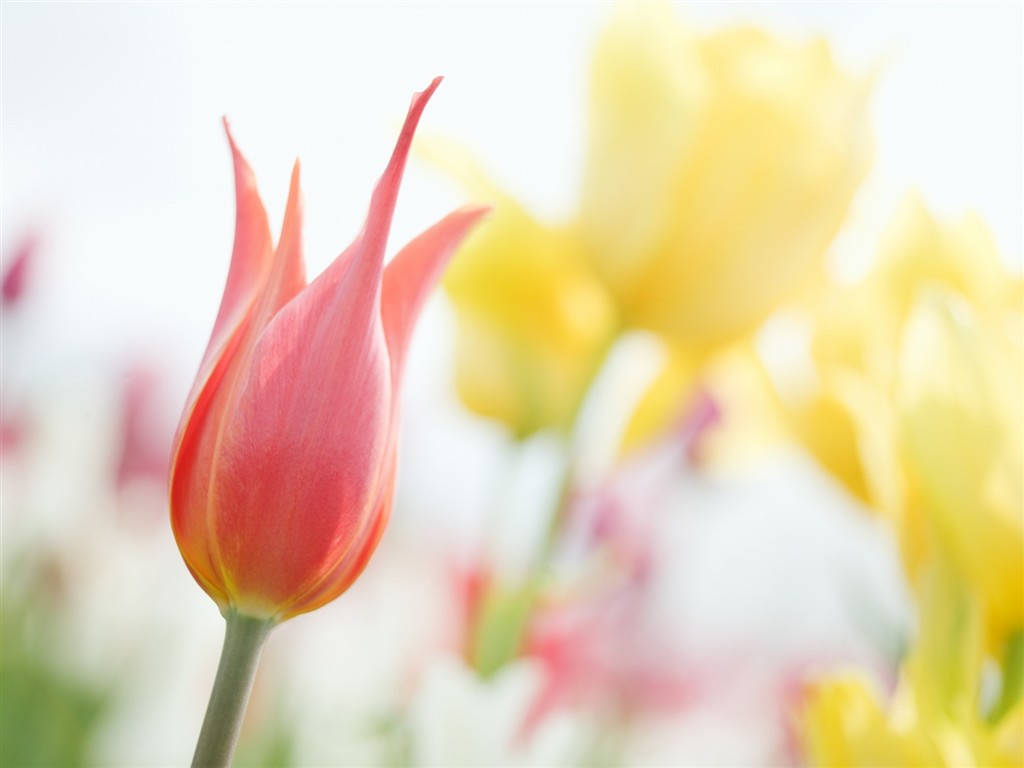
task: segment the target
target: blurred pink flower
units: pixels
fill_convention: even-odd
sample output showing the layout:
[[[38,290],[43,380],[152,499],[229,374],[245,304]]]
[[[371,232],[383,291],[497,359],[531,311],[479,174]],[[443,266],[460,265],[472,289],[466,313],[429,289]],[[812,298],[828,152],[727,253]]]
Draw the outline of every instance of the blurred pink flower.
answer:
[[[0,279],[0,306],[5,312],[14,308],[21,303],[25,296],[27,276],[38,251],[39,237],[37,233],[31,231],[22,237],[13,251],[13,255],[6,259]],[[10,384],[9,373],[11,362],[5,355],[4,372],[7,379],[4,384],[4,396],[0,405],[0,455],[9,456],[11,452],[19,450],[26,438],[28,417],[24,406]],[[5,338],[12,332],[12,327],[5,327]],[[12,340],[8,337],[5,344]]]
[[[170,458],[170,448],[173,426],[165,434],[160,423],[154,419],[153,406],[160,389],[160,377],[154,368],[142,363],[135,363],[122,379],[120,397],[121,419],[121,439],[116,472],[116,485],[122,490],[137,480],[166,485]]]
[[[676,632],[656,604],[657,581],[666,575],[656,546],[659,526],[673,484],[696,429],[686,428],[656,448],[634,456],[609,476],[594,493],[579,494],[572,502],[562,545],[575,570],[593,574],[540,606],[529,624],[525,653],[543,661],[548,680],[531,714],[530,725],[539,721],[550,711],[565,707],[596,706],[621,719],[678,711],[702,693],[702,677],[686,663]]]
[[[562,708],[596,707],[623,719],[650,714],[677,711],[695,699],[702,690],[701,680],[686,664],[671,635],[650,620],[649,607],[643,596],[644,586],[642,581],[604,593],[544,608],[533,618],[526,644],[526,654],[541,660],[547,672],[546,683],[531,712],[527,727],[532,727],[550,712]]]
[[[26,284],[26,277],[31,268],[31,263],[38,248],[38,234],[30,233],[22,239],[4,268],[2,278],[0,278],[0,293],[5,307],[16,304],[24,295]]]

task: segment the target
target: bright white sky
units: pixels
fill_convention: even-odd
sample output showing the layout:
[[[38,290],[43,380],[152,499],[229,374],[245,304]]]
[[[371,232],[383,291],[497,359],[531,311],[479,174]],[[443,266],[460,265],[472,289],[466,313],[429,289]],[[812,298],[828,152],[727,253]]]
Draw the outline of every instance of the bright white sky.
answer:
[[[494,174],[542,214],[556,216],[572,209],[581,168],[586,82],[592,44],[610,8],[607,4],[569,3],[114,4],[3,3],[2,10],[2,239],[5,256],[26,227],[40,227],[47,243],[36,285],[46,312],[33,323],[38,342],[52,352],[160,343],[193,364],[206,339],[226,272],[234,221],[229,155],[218,120],[226,113],[257,174],[273,223],[280,222],[293,157],[303,160],[309,272],[319,271],[357,232],[375,178],[383,168],[409,97],[439,73],[448,78],[427,111],[421,130],[454,136],[475,150]],[[952,214],[974,206],[990,221],[1008,262],[1022,264],[1022,4],[820,3],[680,3],[682,15],[700,28],[748,20],[790,35],[825,34],[847,67],[864,70],[886,61],[875,99],[878,150],[875,172],[850,241],[867,249],[905,189],[915,184],[938,211]],[[393,246],[461,202],[453,186],[413,162],[399,206]]]

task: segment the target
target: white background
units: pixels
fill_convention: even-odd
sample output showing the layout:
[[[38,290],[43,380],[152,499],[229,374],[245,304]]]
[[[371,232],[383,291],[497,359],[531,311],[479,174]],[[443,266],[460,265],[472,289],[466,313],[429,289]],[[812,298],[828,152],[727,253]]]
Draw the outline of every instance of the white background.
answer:
[[[493,174],[544,216],[571,213],[581,172],[589,53],[610,6],[590,3],[381,3],[299,4],[4,3],[2,14],[2,244],[7,254],[26,227],[41,230],[45,243],[38,286],[47,312],[37,327],[39,352],[57,347],[85,349],[130,343],[197,361],[219,299],[230,250],[234,216],[230,161],[219,120],[227,114],[257,175],[273,224],[280,223],[292,159],[303,161],[308,262],[313,275],[346,245],[359,227],[373,183],[385,164],[409,96],[440,73],[447,78],[426,113],[421,130],[458,138],[477,153]],[[862,241],[865,250],[906,189],[915,185],[941,214],[976,208],[988,219],[1008,260],[1020,267],[1022,247],[1022,12],[1020,3],[681,3],[680,15],[701,29],[738,21],[759,23],[791,36],[827,35],[842,63],[856,72],[883,65],[874,105],[878,150]],[[399,203],[393,246],[460,202],[454,187],[413,162]]]

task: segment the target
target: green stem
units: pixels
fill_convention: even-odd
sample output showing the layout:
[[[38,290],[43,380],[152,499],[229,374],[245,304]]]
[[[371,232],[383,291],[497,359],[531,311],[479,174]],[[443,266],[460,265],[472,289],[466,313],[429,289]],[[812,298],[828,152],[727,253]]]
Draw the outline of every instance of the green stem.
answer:
[[[539,579],[549,567],[565,523],[576,479],[576,464],[569,448],[567,454],[556,497],[551,509],[540,548],[533,565],[533,575]]]
[[[272,620],[248,617],[229,610],[226,615],[226,632],[222,653],[213,688],[192,763],[192,768],[220,768],[229,766],[236,744],[262,650],[270,631],[276,623]]]
[[[591,390],[595,379],[607,363],[609,354],[623,331],[622,325],[616,325],[609,333],[594,357],[593,364],[586,385],[573,406],[569,427],[562,436],[565,462],[556,497],[550,509],[544,532],[524,583],[509,593],[499,592],[486,598],[480,614],[471,630],[470,653],[473,665],[484,678],[491,676],[521,653],[530,617],[539,599],[544,578],[551,565],[568,517],[569,505],[577,478],[577,466],[573,450],[580,427],[583,404]],[[522,444],[519,434],[516,443],[517,450],[521,452]]]

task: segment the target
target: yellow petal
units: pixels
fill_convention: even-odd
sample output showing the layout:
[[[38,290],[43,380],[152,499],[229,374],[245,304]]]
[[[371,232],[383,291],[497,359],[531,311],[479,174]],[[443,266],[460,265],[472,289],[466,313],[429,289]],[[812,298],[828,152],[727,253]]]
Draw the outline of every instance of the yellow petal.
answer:
[[[857,426],[848,408],[833,395],[824,394],[791,411],[792,425],[798,438],[825,470],[841,482],[852,495],[870,506],[871,500],[859,452]]]
[[[593,260],[620,300],[630,308],[669,233],[675,210],[675,189],[679,173],[695,142],[699,110],[704,106],[710,85],[695,42],[677,22],[671,8],[665,3],[617,4],[614,16],[597,43],[591,73],[588,161],[579,214]]]
[[[859,672],[849,672],[821,681],[810,689],[802,715],[801,736],[812,764],[830,768],[890,766],[935,766],[939,764],[934,751],[919,728],[912,700],[904,698],[893,707],[896,713],[888,712],[880,703],[878,690]]]
[[[898,396],[903,410],[902,429],[908,472],[918,488],[928,517],[946,554],[978,592],[992,616],[993,632],[1007,632],[1024,626],[1024,460],[1021,433],[1024,426],[1021,348],[996,326],[972,314],[970,306],[947,293],[935,291],[924,296],[911,311],[903,342]]]
[[[872,280],[884,289],[903,321],[923,286],[936,284],[962,296],[977,308],[993,309],[1011,307],[1017,294],[1013,282],[1001,260],[991,231],[979,216],[970,212],[953,222],[940,222],[931,215],[918,195],[911,193],[904,202],[889,228],[879,253],[879,263],[872,275]]]
[[[997,757],[999,766],[1020,766],[1024,760],[1024,705],[1024,700],[1020,700],[1013,710],[1006,714],[993,734],[992,739],[992,751]]]
[[[454,258],[443,284],[458,313],[456,384],[461,399],[473,412],[506,423],[518,437],[546,428],[567,429],[593,375],[617,328],[613,304],[600,283],[581,260],[579,239],[573,229],[543,225],[516,202],[496,189],[477,168],[463,158],[458,172],[472,192],[495,206],[487,225],[472,233]]]
[[[627,323],[664,333],[680,344],[704,350],[747,332],[812,275],[841,222],[854,190],[866,171],[872,148],[865,115],[867,84],[840,74],[823,42],[788,44],[751,28],[731,29],[700,40],[682,28],[665,4],[637,4],[621,11],[599,43],[593,74],[590,147],[580,219],[589,256],[621,304]]]
[[[621,449],[624,453],[636,450],[654,441],[668,430],[681,418],[694,384],[695,362],[683,351],[670,348],[665,350],[665,356],[660,370],[638,403],[627,425],[622,440]]]

